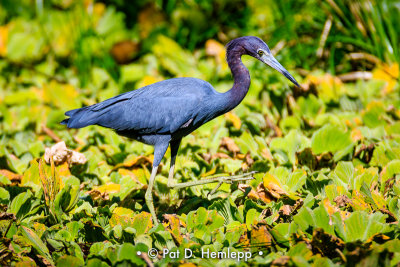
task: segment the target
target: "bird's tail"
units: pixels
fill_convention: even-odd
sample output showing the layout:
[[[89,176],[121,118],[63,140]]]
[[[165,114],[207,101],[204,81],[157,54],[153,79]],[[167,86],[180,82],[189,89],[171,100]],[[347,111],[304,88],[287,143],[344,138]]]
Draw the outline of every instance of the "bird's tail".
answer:
[[[99,114],[97,112],[93,112],[90,108],[92,106],[87,106],[89,107],[85,107],[68,111],[64,114],[70,117],[71,118],[67,118],[60,122],[60,124],[67,125],[68,128],[80,128],[95,124],[97,123],[98,117]]]
[[[101,117],[106,114],[108,114],[114,110],[116,105],[124,101],[129,100],[132,96],[132,92],[136,91],[132,91],[114,97],[93,105],[77,109],[71,110],[66,112],[65,115],[71,117],[63,120],[61,124],[67,125],[68,128],[80,128],[96,124],[106,127],[108,127],[110,120],[106,123],[101,123]]]
[[[63,125],[68,125],[69,118],[63,120],[59,123]]]

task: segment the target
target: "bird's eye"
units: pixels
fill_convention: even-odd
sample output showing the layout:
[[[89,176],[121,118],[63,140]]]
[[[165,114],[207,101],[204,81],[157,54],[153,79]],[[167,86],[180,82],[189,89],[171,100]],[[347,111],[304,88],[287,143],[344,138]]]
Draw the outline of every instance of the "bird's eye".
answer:
[[[259,56],[261,56],[265,53],[261,50],[260,50],[257,52]]]

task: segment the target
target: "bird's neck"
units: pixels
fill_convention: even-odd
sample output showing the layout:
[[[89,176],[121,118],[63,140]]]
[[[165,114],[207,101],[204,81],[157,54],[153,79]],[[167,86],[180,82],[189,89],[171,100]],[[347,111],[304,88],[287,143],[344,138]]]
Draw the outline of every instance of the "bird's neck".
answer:
[[[238,46],[229,51],[227,55],[227,61],[234,79],[234,83],[231,89],[225,93],[227,101],[226,105],[226,109],[230,110],[237,106],[243,99],[246,95],[250,86],[250,77],[248,69],[244,65],[241,60],[241,56],[245,53],[244,47]]]

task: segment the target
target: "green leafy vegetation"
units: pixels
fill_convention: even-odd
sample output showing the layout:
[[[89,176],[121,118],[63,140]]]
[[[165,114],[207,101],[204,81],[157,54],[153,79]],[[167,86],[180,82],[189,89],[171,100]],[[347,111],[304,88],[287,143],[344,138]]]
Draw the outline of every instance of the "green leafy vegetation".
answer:
[[[0,1],[0,236],[0,264],[7,266],[112,266],[116,265],[203,266],[269,265],[274,266],[324,266],[347,265],[392,266],[400,262],[400,129],[399,42],[400,8],[397,2],[388,0],[270,1],[221,0],[217,1],[76,1],[62,0],[40,1]],[[152,163],[152,147],[120,137],[111,130],[93,126],[77,130],[59,124],[67,110],[93,104],[124,92],[168,78],[189,76],[207,80],[220,92],[230,89],[232,79],[225,58],[224,43],[242,35],[256,35],[267,41],[273,53],[301,84],[301,88],[292,87],[283,77],[255,60],[242,57],[253,78],[248,95],[236,109],[208,123],[184,138],[177,158],[175,179],[181,182],[203,179],[208,176],[256,171],[255,179],[244,184],[224,184],[212,195],[214,184],[168,191],[167,182],[169,166],[168,156],[163,159],[155,184],[154,197],[157,215],[162,223],[155,226],[144,200]]]

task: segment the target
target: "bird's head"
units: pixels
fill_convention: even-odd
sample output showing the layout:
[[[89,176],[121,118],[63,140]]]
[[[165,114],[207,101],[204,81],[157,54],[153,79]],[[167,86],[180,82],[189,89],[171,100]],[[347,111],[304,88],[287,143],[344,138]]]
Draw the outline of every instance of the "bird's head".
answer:
[[[241,37],[234,40],[228,45],[228,51],[230,46],[240,46],[244,49],[243,53],[251,56],[257,59],[275,69],[285,76],[288,79],[292,82],[298,87],[301,87],[298,83],[290,73],[275,59],[270,50],[268,46],[264,41],[257,37],[251,36],[244,36],[246,37]]]

